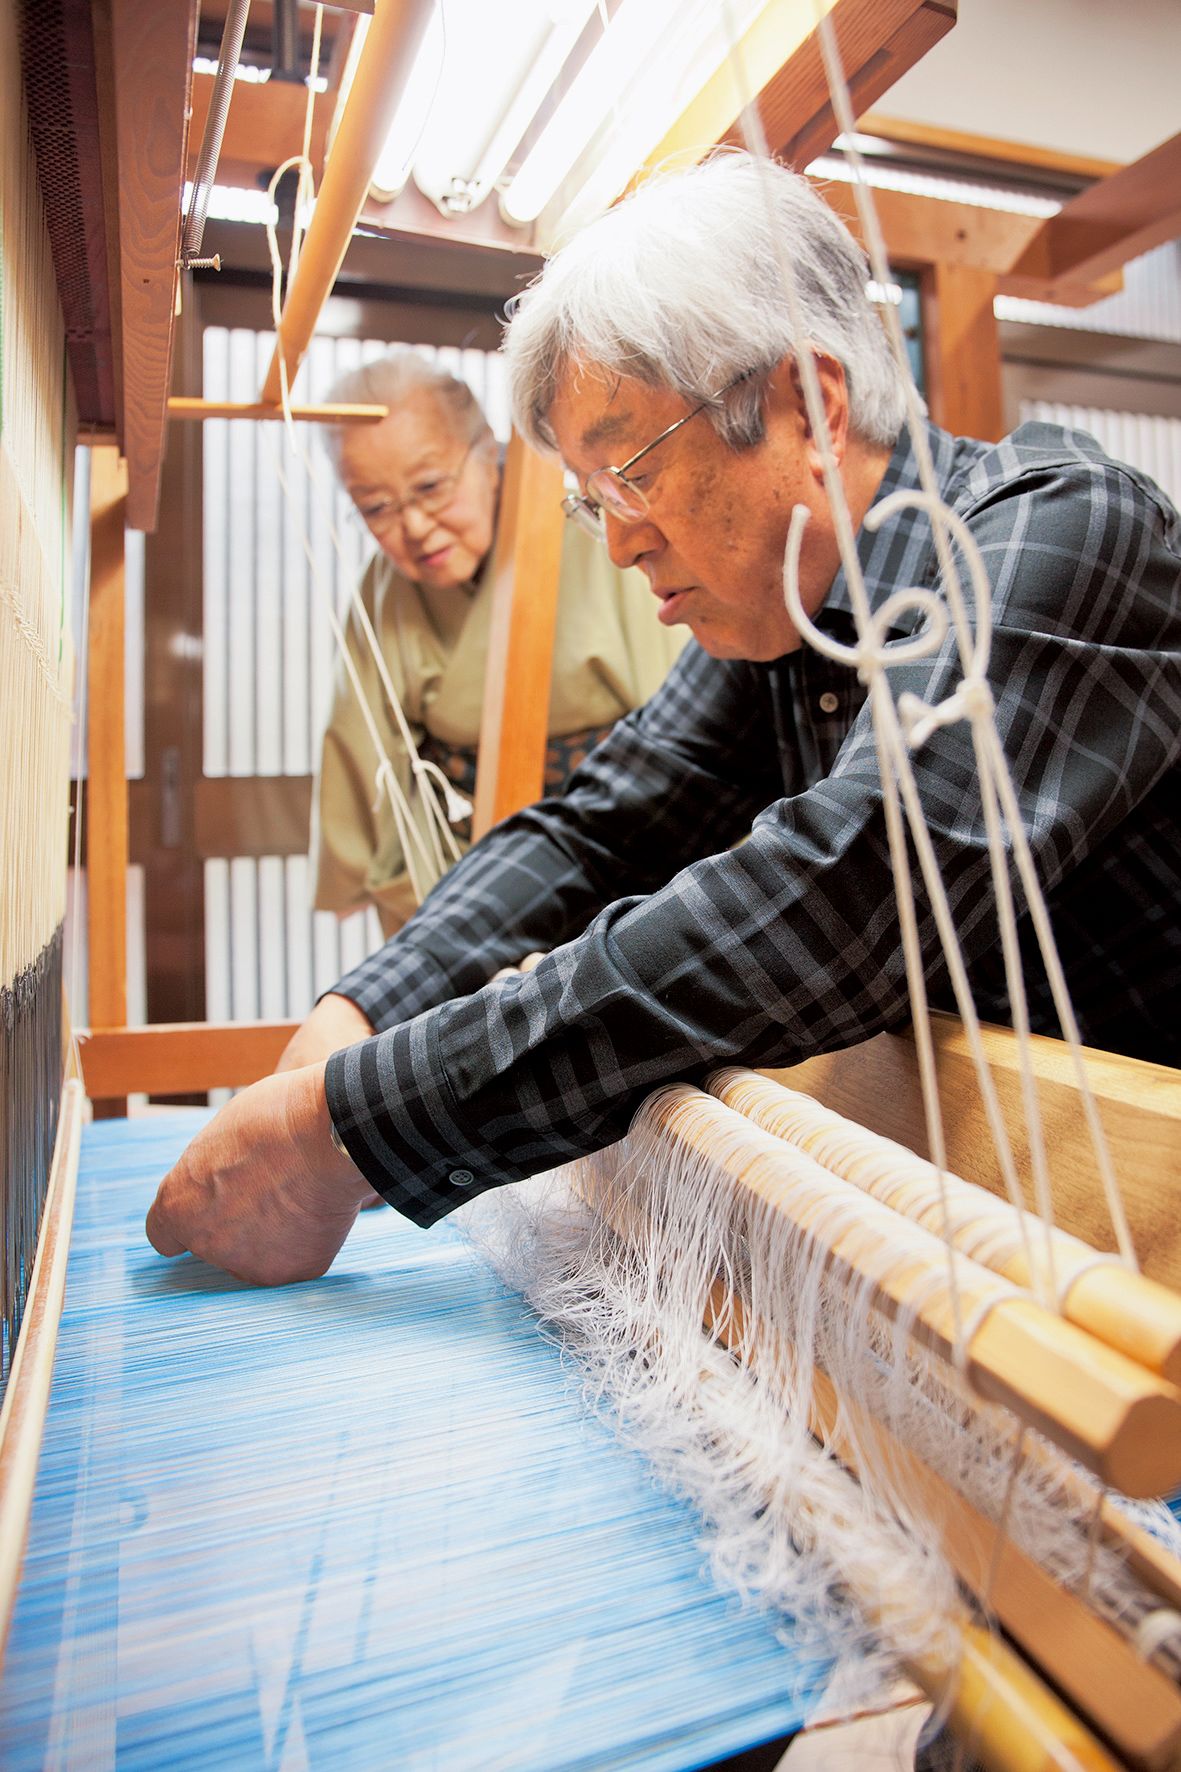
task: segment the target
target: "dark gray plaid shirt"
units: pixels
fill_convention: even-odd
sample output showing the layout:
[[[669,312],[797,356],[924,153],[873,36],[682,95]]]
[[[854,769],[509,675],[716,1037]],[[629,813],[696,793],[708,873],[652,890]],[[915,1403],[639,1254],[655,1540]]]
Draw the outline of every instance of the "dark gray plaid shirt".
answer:
[[[425,1226],[483,1189],[510,1181],[620,1138],[642,1097],[669,1078],[695,1078],[722,1062],[781,1065],[906,1023],[908,1012],[873,739],[856,675],[806,648],[770,665],[716,661],[691,644],[655,699],[619,724],[556,796],[503,823],[445,878],[406,928],[336,988],[361,1006],[380,1033],[328,1061],[330,1113],[357,1165],[395,1207]],[[970,524],[994,587],[991,677],[1002,735],[1086,1041],[1113,1050],[1178,1063],[1181,871],[1176,765],[1181,742],[1181,535],[1177,513],[1147,479],[1108,460],[1087,435],[1029,424],[997,447],[930,432],[943,498]],[[983,1016],[1008,1020],[970,735],[963,724],[941,730],[915,755],[917,777]],[[858,542],[873,606],[900,587],[938,583],[928,521],[909,511]],[[891,684],[934,702],[950,694],[960,675],[950,643],[932,658],[891,670]],[[1025,920],[1022,924],[1035,1028],[1058,1032]],[[819,619],[833,634],[853,639],[848,589],[838,575]],[[933,1000],[950,1002],[931,917],[922,918]],[[918,483],[907,441],[897,447],[879,494]],[[539,948],[549,954],[532,975],[486,986],[493,970]]]

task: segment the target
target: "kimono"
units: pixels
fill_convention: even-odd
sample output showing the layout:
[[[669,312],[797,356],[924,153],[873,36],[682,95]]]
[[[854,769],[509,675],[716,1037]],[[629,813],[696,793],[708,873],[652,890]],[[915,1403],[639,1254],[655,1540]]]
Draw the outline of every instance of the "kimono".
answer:
[[[641,573],[615,569],[600,543],[570,525],[563,539],[545,785],[552,793],[621,715],[640,705],[658,689],[688,635],[659,626],[656,601]],[[407,579],[379,552],[365,571],[359,591],[417,747],[469,798],[474,781],[492,600],[488,572],[464,586],[429,590]],[[311,854],[316,908],[344,914],[373,903],[387,938],[407,920],[417,906],[388,798],[376,785],[378,759],[342,661],[337,661],[332,702],[313,795]],[[393,717],[374,661],[354,610],[347,624],[348,643],[387,756],[421,828],[426,821],[407,751]],[[459,825],[460,848],[467,848],[467,828]],[[438,875],[421,880],[427,890]]]

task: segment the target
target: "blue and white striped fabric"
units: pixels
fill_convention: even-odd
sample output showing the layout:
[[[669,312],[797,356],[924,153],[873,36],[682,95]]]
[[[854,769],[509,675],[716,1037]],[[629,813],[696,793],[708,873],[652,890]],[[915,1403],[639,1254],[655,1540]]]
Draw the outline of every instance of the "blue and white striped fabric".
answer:
[[[249,1289],[191,1259],[166,1264],[143,1242],[142,1217],[158,1181],[196,1126],[191,1113],[87,1129],[62,1331],[25,1567],[0,1690],[0,1762],[11,1772],[45,1768],[394,1769],[404,1772],[686,1771],[792,1730],[817,1679],[766,1619],[710,1585],[694,1517],[582,1410],[553,1346],[450,1226],[428,1235],[391,1212],[365,1214],[329,1277],[273,1292]]]

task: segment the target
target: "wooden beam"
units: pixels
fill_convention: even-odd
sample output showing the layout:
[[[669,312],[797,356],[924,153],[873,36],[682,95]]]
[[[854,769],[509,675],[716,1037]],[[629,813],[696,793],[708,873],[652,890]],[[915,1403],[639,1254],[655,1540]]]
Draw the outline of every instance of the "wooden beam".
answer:
[[[1014,276],[1008,269],[1041,228],[1040,218],[966,203],[876,187],[872,195],[891,263],[898,268],[924,271],[938,264],[990,272],[997,280],[998,293],[1048,300],[1044,285],[1036,278]],[[839,180],[816,180],[818,190],[859,240],[862,236],[852,185]],[[1093,284],[1071,283],[1060,288],[1054,298],[1070,305],[1086,305],[1123,287],[1119,273]]]
[[[138,1092],[167,1095],[195,1093],[215,1088],[244,1086],[270,1074],[299,1023],[294,1022],[178,1023],[108,1029],[83,1029],[79,1033],[83,1078],[87,1094],[96,1100]]]
[[[87,703],[88,780],[86,797],[89,1018],[95,1027],[121,1026],[127,1019],[126,976],[126,876],[128,861],[128,801],[125,762],[124,685],[124,531],[127,503],[127,473],[115,447],[105,446],[91,450],[90,516],[91,546],[89,632],[89,685]]]
[[[740,117],[750,94],[757,95],[759,113],[771,147],[794,164],[802,165],[832,143],[837,133],[815,27],[817,14],[813,0],[772,0],[743,36],[736,55],[728,56],[658,143],[630,183],[636,185],[671,158],[695,161],[717,142],[741,142]],[[827,0],[848,80],[860,104],[867,105],[897,79],[955,22],[957,0]]]
[[[196,0],[161,6],[144,5],[141,0],[110,0],[118,167],[123,394],[123,449],[129,472],[127,518],[129,526],[151,532],[156,521],[176,303],[177,270],[188,121],[188,98],[197,21]]]
[[[957,265],[936,264],[924,277],[921,291],[924,317],[923,336],[928,407],[935,422],[956,435],[997,442],[1004,435],[1002,382],[998,327],[993,311],[998,279],[990,272]]]
[[[514,433],[506,455],[491,584],[492,608],[481,722],[472,837],[478,838],[500,820],[540,797],[543,785],[563,527],[561,471],[555,462],[537,455]]]
[[[831,17],[854,112],[866,109],[910,70],[956,23],[958,0],[867,0],[838,0]],[[818,39],[813,33],[796,65],[784,68],[760,98],[760,110],[773,152],[799,170],[830,147],[840,131],[830,100]],[[740,139],[734,130],[725,139]]]
[[[263,403],[275,406],[281,399],[281,363],[292,388],[324,303],[334,284],[371,182],[372,175],[433,9],[431,0],[383,0],[367,36],[319,191],[295,276],[287,291],[275,351],[260,395]]]
[[[1091,186],[1042,223],[1010,268],[1015,275],[1040,278],[1051,293],[1046,299],[1058,299],[1053,292],[1061,282],[1089,282],[1119,268],[1129,260],[1181,234],[1181,132],[1146,155]]]
[[[871,111],[858,116],[857,129],[861,133],[903,145],[925,148],[955,156],[996,161],[1012,169],[1031,168],[1061,174],[1070,179],[1101,179],[1120,169],[1120,162],[1066,153],[1030,144],[902,119]]]
[[[256,421],[281,420],[285,417],[282,407],[255,402],[212,401],[197,397],[175,396],[168,400],[167,412],[170,419],[201,421],[208,419],[244,419]],[[297,421],[331,424],[377,423],[389,416],[389,408],[383,405],[337,404],[291,405],[291,417]]]

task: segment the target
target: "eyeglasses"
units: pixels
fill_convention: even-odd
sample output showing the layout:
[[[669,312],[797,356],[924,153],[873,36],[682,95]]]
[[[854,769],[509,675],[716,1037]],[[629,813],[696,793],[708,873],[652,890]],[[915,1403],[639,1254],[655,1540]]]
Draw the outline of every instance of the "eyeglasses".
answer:
[[[650,508],[647,496],[626,474],[638,462],[749,375],[749,370],[669,426],[619,467],[607,466],[594,471],[586,481],[586,494],[571,493],[562,500],[563,514],[581,529],[601,541],[606,541],[605,513],[609,512],[624,521],[636,522],[647,515]]]
[[[467,460],[479,440],[473,438],[450,473],[426,476],[410,489],[408,496],[399,501],[391,498],[377,497],[358,503],[357,509],[370,527],[385,527],[413,508],[427,518],[440,514],[454,499]]]

